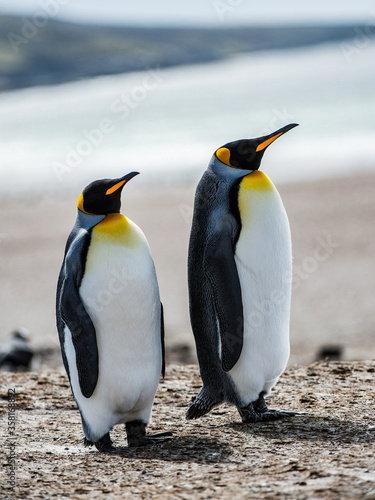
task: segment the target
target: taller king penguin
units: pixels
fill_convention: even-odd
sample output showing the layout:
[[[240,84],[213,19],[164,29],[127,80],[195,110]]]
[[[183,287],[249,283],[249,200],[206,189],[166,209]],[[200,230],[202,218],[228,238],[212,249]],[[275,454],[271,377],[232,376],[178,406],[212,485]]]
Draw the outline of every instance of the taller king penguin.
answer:
[[[279,194],[269,178],[259,168],[265,149],[277,139],[298,124],[290,124],[267,136],[230,142],[216,150],[196,190],[188,259],[188,274],[190,317],[196,345],[203,387],[185,417],[189,419],[199,418],[221,403],[226,402],[236,406],[244,423],[275,420],[294,413],[267,409],[265,399],[285,368],[289,357],[289,328],[291,293],[292,252],[289,222]]]
[[[155,269],[148,243],[141,229],[129,219],[120,213],[122,187],[139,172],[132,172],[120,178],[94,181],[85,188],[78,199],[78,210],[76,222],[66,244],[65,255],[58,281],[56,310],[57,324],[64,363],[75,399],[81,414],[85,445],[95,445],[98,450],[104,452],[113,452],[117,450],[112,444],[109,432],[115,424],[124,423],[126,427],[128,446],[140,446],[170,438],[171,433],[161,433],[146,437],[146,427],[150,420],[154,398],[161,372],[164,376],[164,338],[163,315]]]

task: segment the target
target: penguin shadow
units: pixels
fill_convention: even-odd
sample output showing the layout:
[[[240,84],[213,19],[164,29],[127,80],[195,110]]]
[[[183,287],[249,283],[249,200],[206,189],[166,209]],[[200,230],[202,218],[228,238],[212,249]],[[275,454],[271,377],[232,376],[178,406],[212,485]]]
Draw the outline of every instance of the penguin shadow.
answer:
[[[277,421],[251,424],[233,423],[228,425],[233,429],[244,434],[264,437],[282,444],[292,441],[313,441],[336,442],[350,444],[364,444],[375,442],[375,429],[369,420],[369,424],[346,420],[341,420],[334,417],[324,417],[306,413],[298,413],[293,417]]]
[[[153,444],[147,446],[130,448],[126,447],[117,447],[115,451],[105,454],[108,456],[120,456],[125,459],[156,460],[170,462],[186,462],[204,464],[227,462],[232,452],[231,447],[216,438],[186,435],[180,436],[174,434],[173,438],[163,443]]]

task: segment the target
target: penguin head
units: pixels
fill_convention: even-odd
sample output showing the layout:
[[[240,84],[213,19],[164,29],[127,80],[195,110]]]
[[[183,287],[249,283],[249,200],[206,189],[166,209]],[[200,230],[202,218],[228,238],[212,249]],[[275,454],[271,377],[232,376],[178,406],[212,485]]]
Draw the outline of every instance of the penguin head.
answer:
[[[89,215],[106,215],[110,213],[119,213],[121,205],[121,193],[124,186],[130,179],[139,174],[139,172],[131,172],[122,177],[114,179],[103,179],[94,181],[85,187],[78,199],[77,206],[80,211]]]
[[[228,143],[216,150],[215,155],[218,160],[228,166],[238,169],[255,171],[259,169],[262,158],[265,150],[272,142],[285,133],[298,125],[299,124],[292,123],[282,128],[267,136],[263,136],[255,139],[244,139]]]

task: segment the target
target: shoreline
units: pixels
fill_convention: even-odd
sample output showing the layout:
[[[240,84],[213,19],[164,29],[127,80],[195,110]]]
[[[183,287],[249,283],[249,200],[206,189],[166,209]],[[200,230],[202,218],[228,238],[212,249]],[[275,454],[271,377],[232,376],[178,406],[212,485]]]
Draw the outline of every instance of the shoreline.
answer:
[[[198,27],[148,26],[97,24],[74,22],[48,16],[48,8],[44,13],[48,22],[41,27],[34,17],[0,14],[0,36],[5,42],[2,48],[4,54],[2,67],[0,69],[0,91],[7,92],[14,89],[31,88],[35,86],[54,85],[76,81],[83,79],[142,71],[152,68],[171,68],[194,64],[202,64],[216,62],[241,53],[288,49],[316,46],[322,43],[338,43],[353,38],[357,26],[350,23],[334,24],[299,24],[287,26],[266,25],[262,26],[256,25],[232,27]],[[38,43],[28,43],[37,37]],[[64,44],[64,54],[58,49]]]

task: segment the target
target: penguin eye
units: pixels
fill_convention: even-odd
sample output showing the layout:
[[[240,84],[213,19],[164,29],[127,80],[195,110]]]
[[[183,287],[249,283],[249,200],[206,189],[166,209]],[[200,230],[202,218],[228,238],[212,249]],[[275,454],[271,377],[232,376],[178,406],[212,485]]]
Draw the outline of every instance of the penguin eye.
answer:
[[[239,141],[234,150],[231,161],[233,165],[233,155],[239,160],[237,164],[248,164],[252,162],[255,158],[257,154],[256,150],[253,144],[249,140]]]

